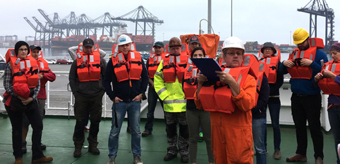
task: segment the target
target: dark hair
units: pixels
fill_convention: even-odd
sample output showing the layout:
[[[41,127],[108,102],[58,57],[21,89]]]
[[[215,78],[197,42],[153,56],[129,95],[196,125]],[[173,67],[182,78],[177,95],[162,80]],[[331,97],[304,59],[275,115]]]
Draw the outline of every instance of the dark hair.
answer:
[[[203,54],[205,58],[206,54],[205,50],[201,47],[196,47],[198,48],[194,48],[191,53],[190,57],[192,57],[192,55],[193,55],[195,51],[201,50],[203,53]]]

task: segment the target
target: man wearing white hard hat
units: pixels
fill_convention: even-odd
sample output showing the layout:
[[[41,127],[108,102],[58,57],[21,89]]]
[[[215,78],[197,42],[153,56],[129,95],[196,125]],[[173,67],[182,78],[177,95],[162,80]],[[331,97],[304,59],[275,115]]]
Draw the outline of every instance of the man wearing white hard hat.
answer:
[[[108,147],[110,151],[108,155],[110,159],[107,164],[115,164],[115,160],[118,150],[119,135],[126,112],[127,113],[131,129],[131,145],[133,156],[133,160],[135,164],[142,164],[141,155],[141,148],[140,143],[141,139],[140,124],[140,111],[142,95],[146,90],[148,82],[148,74],[140,53],[136,51],[131,51],[131,44],[132,42],[130,37],[126,35],[121,35],[118,39],[118,47],[119,53],[113,54],[107,65],[104,82],[104,86],[107,94],[113,103],[112,108],[112,125],[109,137]]]
[[[210,112],[211,128],[211,133],[212,148],[216,164],[230,164],[234,163],[253,164],[253,146],[252,123],[252,116],[251,109],[255,107],[256,82],[254,76],[242,71],[250,68],[242,67],[241,68],[245,51],[243,43],[238,37],[229,37],[223,42],[222,53],[225,64],[221,65],[222,71],[216,71],[220,81],[208,81],[207,77],[202,74],[197,75],[198,87],[194,97],[197,108],[206,110],[210,108],[214,112]],[[237,82],[233,76],[239,76]],[[238,82],[243,81],[240,85]],[[215,92],[211,92],[212,88]],[[244,75],[241,77],[238,75]]]

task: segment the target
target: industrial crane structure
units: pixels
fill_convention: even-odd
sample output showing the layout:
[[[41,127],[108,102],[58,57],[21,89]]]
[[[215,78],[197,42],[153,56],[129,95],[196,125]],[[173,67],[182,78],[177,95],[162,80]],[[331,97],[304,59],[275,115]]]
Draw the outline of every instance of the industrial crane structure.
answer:
[[[155,33],[155,24],[162,24],[164,20],[160,20],[155,16],[153,15],[142,6],[139,6],[138,8],[120,17],[114,17],[108,12],[94,19],[91,18],[85,14],[78,16],[72,11],[70,14],[63,18],[60,18],[59,14],[57,13],[52,14],[53,18],[40,9],[38,9],[39,13],[43,16],[46,21],[45,25],[35,17],[33,17],[35,24],[32,23],[28,18],[24,17],[27,23],[32,27],[35,32],[35,43],[39,43],[40,46],[45,47],[51,47],[51,42],[58,38],[60,42],[63,37],[67,38],[73,36],[92,37],[96,38],[97,34],[98,33],[104,36],[116,37],[120,34],[121,28],[123,32],[127,25],[119,21],[131,21],[137,24],[134,26],[136,27],[135,34],[137,36],[139,31],[141,33],[139,35],[147,36],[150,41],[150,36],[153,41],[149,42],[145,42],[145,44],[153,44],[154,37]],[[142,25],[139,23],[145,23]],[[100,32],[96,32],[99,30]]]
[[[335,15],[334,14],[334,10],[328,6],[326,0],[310,0],[307,5],[306,4],[303,8],[297,9],[298,11],[308,13],[310,14],[310,24],[309,29],[310,37],[317,37],[317,16],[325,17],[325,51],[328,51],[333,43],[334,39],[334,19]]]

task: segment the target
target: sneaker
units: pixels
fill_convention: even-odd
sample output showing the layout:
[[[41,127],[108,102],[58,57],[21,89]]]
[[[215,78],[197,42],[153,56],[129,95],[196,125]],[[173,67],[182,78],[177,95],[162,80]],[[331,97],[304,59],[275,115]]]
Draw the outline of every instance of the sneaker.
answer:
[[[148,131],[144,131],[142,134],[142,137],[146,137],[151,134],[152,134],[152,133]]]
[[[315,161],[315,164],[323,164],[323,159],[320,158],[322,157],[318,157]]]
[[[134,164],[143,164],[143,163],[140,156],[135,156],[134,159],[133,163],[134,161]]]
[[[46,145],[45,145],[41,143],[41,147],[40,145],[41,149],[42,150],[46,150]]]
[[[306,156],[303,156],[299,154],[295,154],[294,156],[287,158],[286,157],[286,162],[306,162],[307,160]]]
[[[281,159],[281,154],[280,150],[276,149],[273,155],[274,159],[278,160]]]
[[[167,153],[164,158],[164,161],[169,161],[175,158],[176,156],[177,158],[177,153],[176,155],[169,153]]]
[[[32,163],[48,163],[54,160],[53,159],[52,157],[47,157],[45,156],[43,157],[32,161]]]
[[[131,128],[129,127],[127,127],[127,133],[131,134]]]
[[[23,162],[22,158],[17,158],[16,157],[15,162],[14,164],[22,164]]]
[[[109,161],[108,160],[107,164],[115,164],[115,158],[113,157],[111,157]]]
[[[198,142],[203,142],[204,140],[203,136],[203,132],[201,132],[200,131],[199,136]]]
[[[85,126],[84,129],[85,131],[89,132],[90,129],[89,126]]]
[[[189,159],[187,155],[183,155],[182,157],[181,155],[181,162],[184,163],[188,163],[189,161]]]

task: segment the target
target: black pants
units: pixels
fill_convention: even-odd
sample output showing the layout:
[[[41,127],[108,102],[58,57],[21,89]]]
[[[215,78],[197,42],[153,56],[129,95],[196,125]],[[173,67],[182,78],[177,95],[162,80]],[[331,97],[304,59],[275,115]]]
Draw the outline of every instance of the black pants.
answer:
[[[97,139],[97,135],[99,131],[99,124],[101,120],[102,108],[102,100],[103,94],[100,94],[94,97],[85,97],[79,94],[75,97],[75,99],[74,112],[76,120],[75,131],[74,129],[73,139],[75,147],[82,147],[83,144],[85,139],[84,130],[84,126],[85,126],[88,119],[88,115],[90,115],[90,120],[91,122],[89,134],[88,138],[89,146],[94,146],[95,148],[98,144]]]
[[[36,107],[30,109],[30,110],[22,112],[12,110],[10,106],[5,106],[6,110],[8,113],[11,122],[12,128],[12,139],[13,155],[17,158],[21,158],[22,156],[22,127],[23,115],[25,114],[31,125],[33,129],[32,138],[32,153],[33,151],[32,158],[33,160],[38,159],[45,156],[44,155],[40,147],[41,143],[41,139],[43,126],[42,121],[36,100],[34,100],[28,105],[32,105]]]
[[[306,155],[307,145],[307,134],[306,121],[307,119],[311,135],[313,141],[314,149],[315,154],[314,155],[315,159],[320,156],[323,160],[324,155],[323,152],[323,135],[321,131],[320,115],[321,109],[321,94],[313,95],[298,95],[293,93],[291,98],[291,102],[292,114],[296,129],[297,147],[296,154]]]

